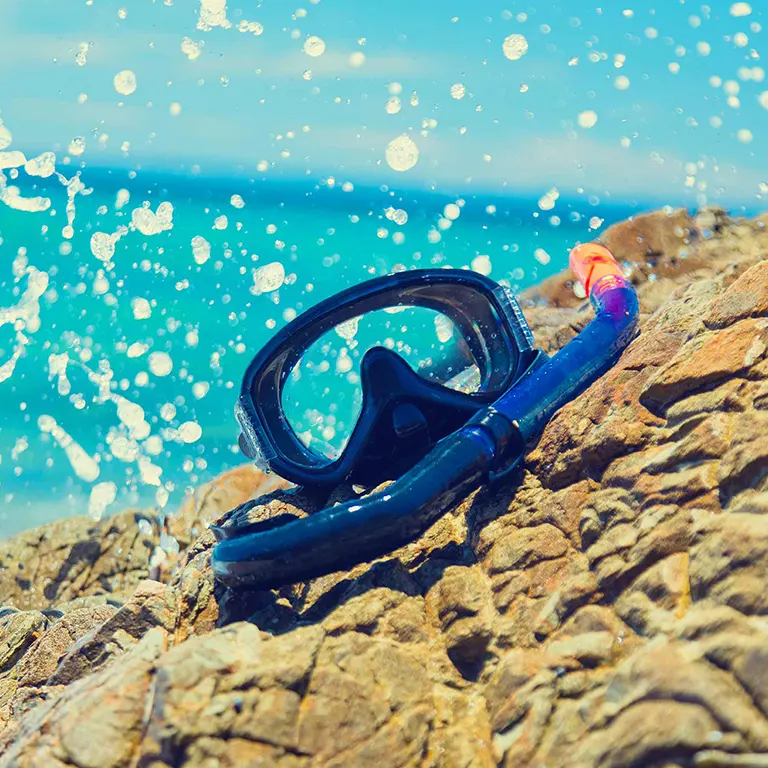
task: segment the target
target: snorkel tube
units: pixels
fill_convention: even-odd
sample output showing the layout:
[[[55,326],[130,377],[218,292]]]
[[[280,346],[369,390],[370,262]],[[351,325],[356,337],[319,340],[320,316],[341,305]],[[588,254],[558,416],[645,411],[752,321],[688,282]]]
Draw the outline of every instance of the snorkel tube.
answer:
[[[472,490],[513,468],[523,458],[527,443],[541,431],[553,414],[608,370],[636,334],[638,319],[638,297],[609,251],[601,245],[590,243],[576,247],[570,254],[571,268],[585,288],[595,311],[595,319],[559,352],[531,371],[492,405],[482,410],[458,431],[440,441],[430,453],[401,478],[377,494],[330,507],[308,517],[272,527],[270,521],[241,528],[213,527],[218,540],[212,555],[213,572],[219,581],[230,586],[245,585],[266,589],[323,575],[381,557],[415,539]]]

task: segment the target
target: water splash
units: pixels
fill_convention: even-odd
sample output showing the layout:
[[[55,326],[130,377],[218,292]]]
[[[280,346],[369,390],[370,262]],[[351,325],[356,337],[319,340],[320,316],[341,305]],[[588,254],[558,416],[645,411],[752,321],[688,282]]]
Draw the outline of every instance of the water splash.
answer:
[[[100,472],[99,465],[56,421],[51,415],[43,414],[38,419],[38,427],[42,432],[50,434],[64,451],[76,475],[81,479],[87,482],[94,482],[99,476]]]
[[[25,275],[27,279],[27,286],[19,301],[15,305],[5,308],[0,308],[0,326],[11,324],[15,331],[15,343],[10,358],[0,365],[0,383],[4,382],[13,375],[17,362],[21,358],[30,342],[30,335],[36,333],[41,325],[39,300],[48,287],[49,277],[47,273],[38,270],[34,267],[24,265],[22,274],[17,276],[17,282]],[[14,271],[18,272],[21,258],[24,263],[27,257],[23,256],[16,260],[16,267]]]

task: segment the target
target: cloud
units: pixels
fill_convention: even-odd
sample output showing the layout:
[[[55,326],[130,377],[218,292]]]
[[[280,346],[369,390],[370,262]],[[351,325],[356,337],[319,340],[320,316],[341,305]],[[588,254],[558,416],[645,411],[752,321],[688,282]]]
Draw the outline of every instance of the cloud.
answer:
[[[473,182],[503,183],[514,189],[529,190],[546,190],[553,186],[569,190],[584,189],[587,193],[608,194],[615,198],[662,198],[666,196],[695,196],[702,191],[711,199],[744,199],[756,193],[768,174],[756,169],[693,155],[686,157],[671,149],[663,147],[622,147],[618,141],[610,143],[581,135],[575,138],[559,137],[531,137],[507,147],[498,147],[497,151],[489,150],[492,160],[473,175]],[[453,170],[449,168],[448,175],[453,175]],[[450,154],[447,159],[450,167]]]
[[[418,187],[430,183],[459,192],[466,191],[541,194],[556,186],[565,196],[580,193],[619,200],[633,199],[689,201],[693,204],[704,199],[726,203],[744,202],[757,197],[768,178],[768,169],[754,168],[697,156],[685,157],[668,148],[622,147],[618,141],[610,143],[581,135],[571,138],[561,135],[516,138],[507,141],[477,142],[460,136],[446,137],[435,131],[424,138],[417,132],[410,133],[420,150],[419,163],[411,170],[403,174],[391,170],[383,159],[387,143],[398,135],[397,131],[368,131],[340,126],[334,130],[326,128],[313,131],[305,146],[313,172],[333,173],[340,165],[349,178]]]
[[[615,144],[583,137],[540,136],[487,147],[484,152],[490,156],[490,161],[474,164],[475,171],[468,170],[474,180],[506,184],[514,188],[531,189],[558,187],[581,188],[592,191],[612,188],[626,190],[632,194],[645,193],[683,183],[685,178],[684,162],[670,152],[622,148],[617,140]],[[449,164],[454,153],[445,153]]]
[[[71,35],[67,36],[41,33],[18,35],[11,34],[7,29],[0,32],[0,66],[19,68],[34,66],[50,66],[56,61],[56,66],[77,68],[76,56],[82,43],[87,42],[89,46],[87,51],[85,68],[92,69],[109,63],[111,69],[118,62],[135,60],[140,57],[151,55],[155,49],[163,50],[171,46],[178,50],[180,59],[186,60],[180,49],[182,35],[161,34],[153,36],[154,49],[149,48],[149,39],[115,35]],[[16,70],[15,75],[23,75],[23,71]]]
[[[318,58],[311,58],[302,53],[295,55],[288,55],[267,61],[262,67],[264,74],[274,76],[297,76],[307,69],[311,70],[314,76],[338,76],[347,79],[370,79],[410,77],[422,77],[430,75],[438,68],[439,64],[434,58],[414,58],[394,53],[366,55],[366,59],[361,66],[355,67],[350,63],[350,56],[359,49],[351,49],[344,52],[328,51]]]

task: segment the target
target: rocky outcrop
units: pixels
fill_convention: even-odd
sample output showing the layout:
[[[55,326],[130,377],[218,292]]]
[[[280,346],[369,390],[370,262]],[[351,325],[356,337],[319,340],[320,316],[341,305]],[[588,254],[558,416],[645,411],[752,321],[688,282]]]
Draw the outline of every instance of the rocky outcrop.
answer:
[[[211,482],[201,487],[188,497],[177,512],[169,518],[169,531],[183,548],[192,543],[208,526],[223,513],[233,509],[259,496],[265,495],[275,490],[289,487],[290,483],[273,474],[266,474],[250,463],[225,472]]]
[[[65,519],[28,531],[6,541],[0,541],[0,608],[35,609],[51,608],[75,598],[101,594],[119,596],[130,594],[138,582],[149,575],[151,558],[159,540],[159,530],[154,516],[135,510],[128,510],[96,522],[85,516]]]
[[[94,596],[51,615],[29,610],[0,617],[0,766],[370,766],[542,766],[683,768],[768,765],[768,640],[766,578],[768,563],[768,237],[762,222],[731,222],[722,211],[704,211],[695,219],[682,212],[656,213],[610,229],[605,237],[639,289],[643,332],[611,371],[553,418],[516,477],[493,489],[481,489],[439,520],[422,539],[375,563],[277,591],[233,593],[214,584],[208,561],[214,537],[206,530],[187,548],[167,583],[143,581],[120,606]],[[527,313],[542,344],[552,351],[572,337],[592,316],[563,275],[527,295]],[[235,511],[243,519],[312,512],[311,503],[294,492],[277,490]]]

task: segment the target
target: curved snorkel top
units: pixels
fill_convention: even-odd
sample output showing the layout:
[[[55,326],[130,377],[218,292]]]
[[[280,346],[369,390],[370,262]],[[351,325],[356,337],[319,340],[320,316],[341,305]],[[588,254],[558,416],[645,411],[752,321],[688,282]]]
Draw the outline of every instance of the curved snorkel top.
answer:
[[[249,585],[264,589],[320,576],[378,558],[414,540],[456,503],[481,484],[515,466],[524,455],[526,443],[542,430],[553,414],[608,370],[637,332],[638,298],[607,248],[591,242],[573,249],[570,258],[571,268],[588,293],[596,318],[555,355],[534,368],[492,405],[480,411],[461,429],[440,441],[430,453],[401,478],[377,494],[330,507],[307,517],[273,527],[247,526],[246,531],[225,527],[213,527],[218,541],[211,558],[215,577],[227,585]]]

